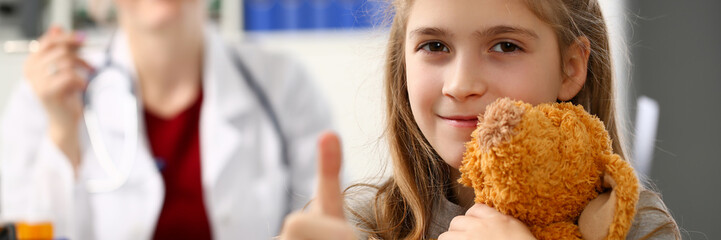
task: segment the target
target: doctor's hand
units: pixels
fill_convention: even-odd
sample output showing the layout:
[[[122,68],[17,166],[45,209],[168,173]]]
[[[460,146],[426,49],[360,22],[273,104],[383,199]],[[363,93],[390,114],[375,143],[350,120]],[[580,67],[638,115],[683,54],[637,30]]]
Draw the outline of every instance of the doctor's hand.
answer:
[[[78,127],[82,112],[83,104],[80,96],[86,85],[86,80],[77,73],[79,69],[89,70],[93,68],[78,56],[77,51],[82,45],[83,41],[82,37],[74,33],[64,32],[61,28],[53,26],[39,40],[39,49],[28,57],[24,65],[24,75],[35,94],[43,105],[48,118],[48,133],[51,139],[70,160],[75,169],[79,165],[80,157],[80,151],[78,135]]]
[[[343,198],[340,188],[339,174],[341,165],[341,146],[337,135],[329,132],[321,134],[318,144],[319,145],[318,174],[318,186],[317,195],[312,204],[309,212],[295,212],[286,217],[280,239],[287,240],[303,239],[306,240],[348,240],[355,239],[352,229],[344,217]]]
[[[535,239],[528,227],[519,220],[511,216],[500,213],[495,209],[483,204],[476,204],[468,210],[465,215],[457,216],[451,221],[448,231],[440,235],[438,240],[467,239]]]

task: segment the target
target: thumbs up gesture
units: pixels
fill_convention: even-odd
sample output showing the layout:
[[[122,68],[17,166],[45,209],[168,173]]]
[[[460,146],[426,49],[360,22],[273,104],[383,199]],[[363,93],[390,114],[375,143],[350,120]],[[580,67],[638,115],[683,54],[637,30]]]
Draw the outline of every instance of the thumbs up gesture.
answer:
[[[281,233],[280,239],[289,240],[299,239],[320,240],[350,240],[355,239],[352,229],[345,219],[343,205],[343,197],[341,193],[339,175],[341,164],[341,146],[337,135],[329,132],[321,134],[318,143],[318,153],[319,157],[318,162],[318,185],[316,197],[309,212],[296,212],[290,215],[285,219],[283,229]]]

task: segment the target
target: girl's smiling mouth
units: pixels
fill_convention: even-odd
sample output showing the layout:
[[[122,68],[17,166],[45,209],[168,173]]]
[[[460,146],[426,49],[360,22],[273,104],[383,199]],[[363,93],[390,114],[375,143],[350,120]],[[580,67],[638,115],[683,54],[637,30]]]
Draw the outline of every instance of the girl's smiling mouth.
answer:
[[[444,116],[438,115],[438,117],[448,124],[454,127],[463,128],[475,128],[477,125],[478,119],[477,115],[462,115]]]

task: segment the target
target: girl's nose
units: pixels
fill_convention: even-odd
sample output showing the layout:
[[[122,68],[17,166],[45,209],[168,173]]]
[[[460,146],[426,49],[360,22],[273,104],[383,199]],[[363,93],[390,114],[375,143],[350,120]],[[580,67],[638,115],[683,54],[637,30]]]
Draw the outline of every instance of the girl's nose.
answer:
[[[453,99],[456,101],[465,101],[474,98],[479,98],[487,91],[487,86],[483,78],[481,64],[480,60],[475,58],[469,54],[465,54],[466,56],[459,55],[449,66],[449,70],[446,74],[442,91],[444,95]]]

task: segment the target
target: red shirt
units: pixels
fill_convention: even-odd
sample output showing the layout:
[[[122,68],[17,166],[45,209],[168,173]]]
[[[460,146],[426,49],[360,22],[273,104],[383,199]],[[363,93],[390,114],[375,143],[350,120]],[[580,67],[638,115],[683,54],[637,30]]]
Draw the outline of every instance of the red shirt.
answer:
[[[201,175],[199,128],[200,112],[203,97],[201,93],[193,105],[173,118],[165,119],[154,115],[146,110],[144,113],[148,136],[152,153],[165,183],[165,197],[163,207],[158,219],[153,239],[211,239],[211,232],[204,202]]]

